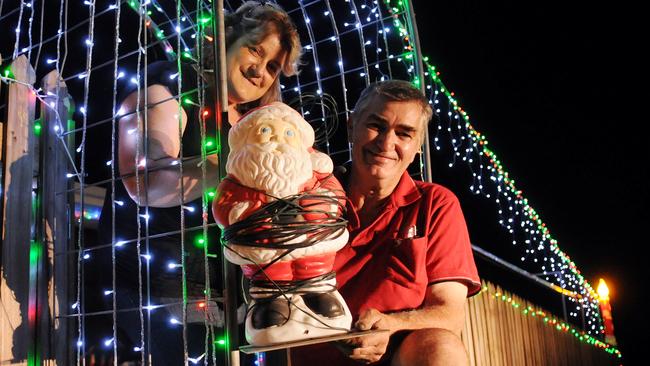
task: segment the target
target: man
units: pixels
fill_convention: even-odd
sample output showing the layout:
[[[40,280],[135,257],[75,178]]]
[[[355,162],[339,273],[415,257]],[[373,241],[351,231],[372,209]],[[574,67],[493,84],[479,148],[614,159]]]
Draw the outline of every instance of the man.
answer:
[[[464,306],[466,297],[480,291],[480,284],[473,258],[466,226],[457,198],[443,186],[411,180],[406,170],[421,148],[426,127],[433,111],[420,91],[406,81],[387,81],[371,85],[363,91],[348,122],[348,134],[352,145],[352,161],[347,173],[340,178],[348,195],[348,214],[350,237],[349,244],[337,253],[334,267],[340,291],[357,321],[354,325],[358,330],[385,329],[389,331],[347,341],[343,345],[349,359],[333,350],[331,345],[294,349],[293,354],[294,364],[314,366],[320,364],[339,365],[378,362],[388,365],[461,365],[469,363],[460,335],[464,322]]]

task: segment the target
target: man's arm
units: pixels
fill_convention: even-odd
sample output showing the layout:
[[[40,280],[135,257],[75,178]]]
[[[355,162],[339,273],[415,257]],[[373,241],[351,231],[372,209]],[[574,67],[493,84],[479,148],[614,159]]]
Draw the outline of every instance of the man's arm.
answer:
[[[146,203],[154,207],[171,207],[179,205],[181,192],[180,175],[176,160],[180,153],[179,115],[183,132],[187,122],[187,115],[165,86],[154,85],[147,88],[149,108],[139,114],[139,121],[136,113],[129,114],[119,120],[119,146],[118,146],[120,174],[125,177],[123,182],[131,198],[142,205]],[[183,166],[184,201],[190,201],[200,197],[202,190],[202,167],[195,162]],[[214,186],[217,182],[217,155],[210,155],[207,160],[207,186]],[[125,99],[120,109],[127,114],[136,110],[138,95],[135,91]],[[144,113],[147,113],[148,144],[147,159],[144,163],[144,140],[136,131],[144,126]],[[144,173],[144,165],[151,170],[148,174],[148,185],[145,190],[143,177]],[[138,194],[138,183],[134,175],[137,168],[139,172],[139,197]],[[142,163],[135,161],[138,153]],[[142,94],[140,98],[141,106],[144,102]]]
[[[353,349],[350,357],[359,361],[374,362],[380,359],[385,352],[391,335],[398,331],[405,330],[414,330],[432,328],[439,328],[449,330],[459,337],[464,325],[464,310],[467,293],[467,287],[459,282],[450,281],[433,284],[428,287],[423,307],[416,310],[385,314],[374,309],[370,309],[361,314],[355,326],[358,330],[381,329],[386,329],[390,332],[353,339],[350,343],[358,348]]]

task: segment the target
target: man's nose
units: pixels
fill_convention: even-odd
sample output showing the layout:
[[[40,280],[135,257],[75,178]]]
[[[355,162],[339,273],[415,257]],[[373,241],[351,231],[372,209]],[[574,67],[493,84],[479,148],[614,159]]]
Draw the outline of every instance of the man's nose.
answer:
[[[395,134],[389,131],[388,131],[381,133],[378,137],[378,145],[381,147],[383,151],[391,151],[394,149],[396,136]]]

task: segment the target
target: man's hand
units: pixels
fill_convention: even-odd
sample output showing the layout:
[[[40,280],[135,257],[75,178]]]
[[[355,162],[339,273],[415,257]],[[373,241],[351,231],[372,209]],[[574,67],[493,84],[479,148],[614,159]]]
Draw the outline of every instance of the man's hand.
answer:
[[[386,351],[391,336],[394,331],[392,329],[392,320],[390,315],[382,313],[374,309],[369,309],[361,314],[355,325],[356,329],[362,331],[374,329],[385,329],[390,331],[351,339],[346,342],[348,347],[353,347],[348,356],[357,361],[364,363],[370,363],[379,361]]]

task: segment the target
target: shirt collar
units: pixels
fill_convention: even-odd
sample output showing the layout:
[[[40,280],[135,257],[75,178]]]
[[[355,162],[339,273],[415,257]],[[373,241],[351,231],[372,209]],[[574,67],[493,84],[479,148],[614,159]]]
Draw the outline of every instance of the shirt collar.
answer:
[[[389,201],[386,206],[387,209],[393,210],[397,208],[409,205],[420,199],[422,194],[415,182],[410,176],[406,170],[402,175],[399,182],[393,192],[389,197]],[[335,175],[347,192],[349,186],[349,181],[351,174],[351,161],[349,161],[340,168],[335,169]],[[350,200],[347,198],[348,215],[348,219],[350,222],[350,228],[357,229],[359,225],[359,221],[358,217],[354,211]]]
[[[389,199],[388,207],[395,208],[406,206],[411,204],[420,199],[422,195],[414,180],[410,176],[406,170],[402,175],[398,184],[391,195]]]

